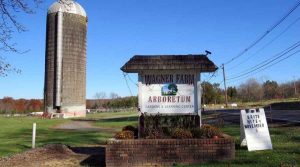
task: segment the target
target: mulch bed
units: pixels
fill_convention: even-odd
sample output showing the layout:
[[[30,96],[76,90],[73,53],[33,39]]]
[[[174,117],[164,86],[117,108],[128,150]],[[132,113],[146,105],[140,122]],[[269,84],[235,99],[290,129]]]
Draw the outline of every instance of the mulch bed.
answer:
[[[106,163],[97,161],[92,157],[98,157],[98,160],[102,158],[100,156],[102,147],[97,147],[89,148],[90,147],[80,148],[71,148],[65,145],[57,144],[50,144],[52,145],[47,145],[43,147],[38,148],[29,150],[22,153],[19,153],[8,157],[0,158],[0,167],[22,167],[26,166],[27,167],[44,166],[48,167],[61,166],[80,166],[84,165],[93,166],[97,166],[102,165],[98,163]],[[92,153],[88,153],[91,148],[94,151]]]

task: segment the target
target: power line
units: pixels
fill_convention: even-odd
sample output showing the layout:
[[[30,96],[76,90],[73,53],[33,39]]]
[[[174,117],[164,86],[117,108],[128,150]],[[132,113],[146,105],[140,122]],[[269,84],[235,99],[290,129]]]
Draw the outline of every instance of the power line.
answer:
[[[246,76],[241,77],[243,78],[236,79],[232,79],[232,81],[226,81],[229,82],[235,82],[248,77],[251,76],[252,76],[271,67],[287,59],[296,54],[300,52],[300,50],[297,50],[297,51],[277,61],[267,66],[260,70],[255,72],[255,73],[250,74]]]
[[[218,71],[216,71],[209,77],[209,79],[203,81],[209,82],[213,77],[216,77],[216,72]]]
[[[290,24],[282,31],[275,37],[270,41],[264,45],[264,46],[259,49],[254,53],[250,56],[248,57],[244,60],[239,63],[231,68],[227,69],[230,70],[234,69],[240,66],[245,63],[259,53],[274,42],[275,41],[278,39],[286,32],[294,25],[300,20],[300,17],[299,17],[296,19]]]
[[[233,80],[231,79],[239,78],[255,71],[260,69],[265,66],[266,66],[271,63],[282,57],[295,49],[300,46],[300,41],[297,42],[288,48],[283,51],[282,51],[274,56],[256,65],[248,69],[243,72],[242,72],[236,76],[230,78],[227,80]]]
[[[287,59],[300,52],[300,50],[297,50],[297,51],[293,53],[288,56],[283,58],[278,61],[273,63],[270,65],[269,65],[266,67],[257,72],[257,73],[262,71],[275,65]]]
[[[138,84],[132,80],[132,79],[128,73],[127,75],[129,79],[134,85],[138,87]]]
[[[254,75],[262,71],[266,70],[266,69],[271,67],[275,65],[288,58],[300,52],[300,50],[297,51],[290,55],[272,64],[254,73],[243,77],[242,78],[229,81],[226,82],[228,83],[235,82],[246,78]]]
[[[287,14],[286,14],[278,21],[269,29],[262,35],[256,40],[246,48],[240,53],[236,56],[231,59],[225,63],[224,64],[226,65],[230,63],[243,55],[247,52],[258,43],[262,40],[272,31],[279,25],[294,11],[299,7],[300,3],[300,1],[298,1],[296,5],[289,10]]]
[[[260,66],[269,61],[272,59],[277,58],[275,57],[279,57],[281,56],[282,58],[282,54],[288,51],[290,51],[294,49],[299,46],[300,42],[300,41],[299,41],[295,43],[289,47],[282,51],[269,58],[254,66],[243,71],[236,75],[236,76],[239,75],[243,74],[244,73],[248,73],[246,72],[250,71],[255,68]]]
[[[123,72],[123,76],[125,80],[128,90],[129,89],[131,96],[133,96],[133,94],[131,90],[126,77],[126,73]]]
[[[255,68],[252,70],[238,76],[227,79],[230,80],[242,77],[246,75],[256,71],[268,65],[277,60],[288,53],[295,49],[295,48],[291,50],[290,50],[275,58],[260,66],[256,68]]]

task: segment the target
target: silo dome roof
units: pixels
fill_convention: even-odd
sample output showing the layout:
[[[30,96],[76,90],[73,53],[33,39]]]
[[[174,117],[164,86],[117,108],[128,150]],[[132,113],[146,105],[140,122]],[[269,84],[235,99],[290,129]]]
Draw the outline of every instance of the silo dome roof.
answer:
[[[72,0],[59,0],[58,2],[54,2],[49,8],[48,10],[48,14],[53,13],[55,13],[59,11],[67,13],[71,13],[80,15],[86,17],[86,13],[82,6],[76,2],[75,2]]]

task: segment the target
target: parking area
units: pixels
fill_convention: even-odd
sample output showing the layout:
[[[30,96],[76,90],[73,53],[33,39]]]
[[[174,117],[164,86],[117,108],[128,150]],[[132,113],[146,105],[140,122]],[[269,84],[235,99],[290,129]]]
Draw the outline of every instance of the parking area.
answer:
[[[265,110],[265,112],[267,119],[269,123],[275,123],[284,122],[288,123],[299,124],[300,126],[300,110]],[[215,110],[205,111],[204,110],[203,115],[212,115],[212,114],[216,115],[216,117],[220,118],[226,122],[234,123],[239,124],[240,122],[240,110],[238,109],[230,109],[224,110]]]

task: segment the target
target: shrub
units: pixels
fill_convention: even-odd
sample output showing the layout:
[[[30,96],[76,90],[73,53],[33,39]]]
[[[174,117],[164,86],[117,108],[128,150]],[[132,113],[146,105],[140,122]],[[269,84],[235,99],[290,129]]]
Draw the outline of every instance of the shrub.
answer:
[[[129,125],[128,125],[124,127],[123,126],[122,131],[132,131],[135,132],[133,131],[137,130],[137,128],[133,126]]]
[[[172,133],[172,129],[168,127],[162,127],[162,131],[163,133],[166,137],[170,137]]]
[[[193,138],[199,138],[197,139],[204,138],[205,138],[203,134],[203,130],[202,130],[199,128],[195,128],[191,130],[191,132],[193,136]]]
[[[134,137],[137,138],[138,136],[138,128],[137,128],[133,126],[129,125],[124,127],[123,126],[122,131],[132,131],[134,133]]]
[[[186,139],[193,138],[193,137],[192,133],[188,130],[180,128],[175,128],[172,133],[172,138],[179,139]]]
[[[201,129],[200,129],[202,132],[202,136],[206,138],[213,138],[215,136],[219,136],[220,138],[221,133],[219,129],[210,125],[202,125]]]
[[[130,131],[120,131],[122,132],[117,132],[115,136],[116,139],[134,139],[134,132]]]
[[[166,138],[163,136],[165,136],[162,130],[160,129],[147,128],[145,129],[145,133],[144,135],[146,139],[159,139]]]

